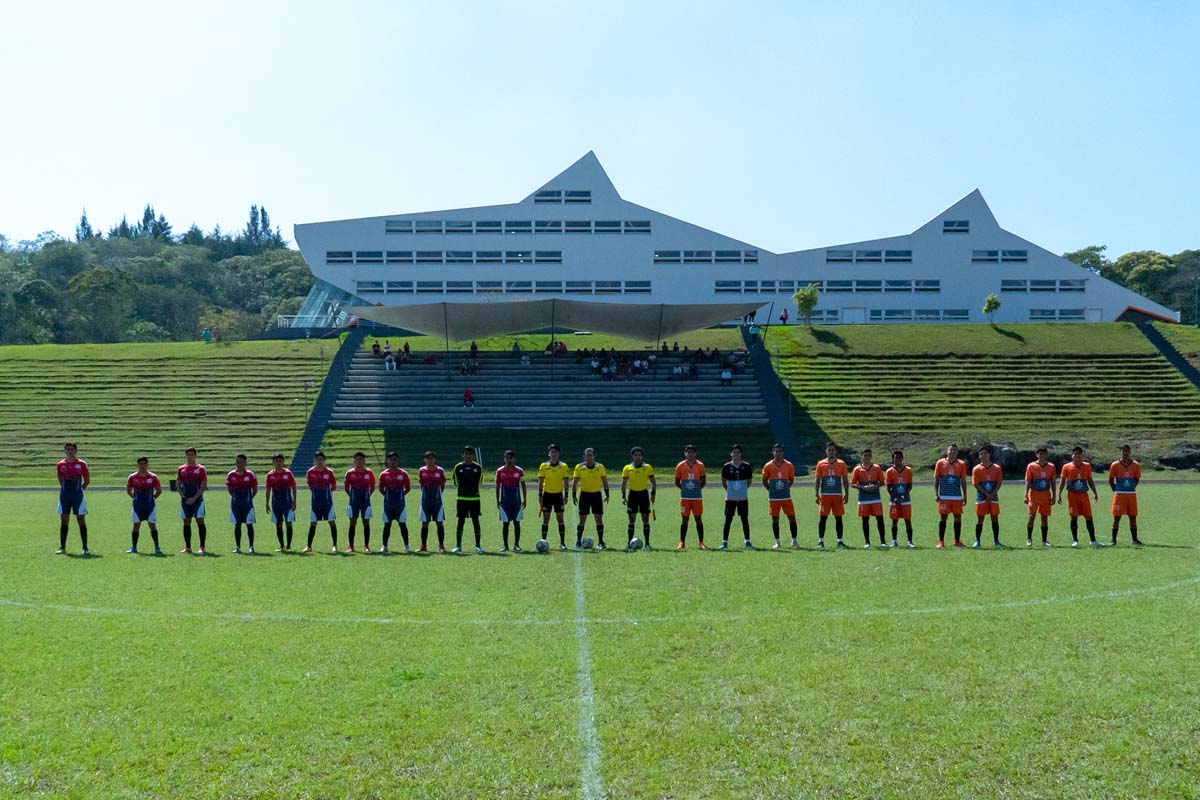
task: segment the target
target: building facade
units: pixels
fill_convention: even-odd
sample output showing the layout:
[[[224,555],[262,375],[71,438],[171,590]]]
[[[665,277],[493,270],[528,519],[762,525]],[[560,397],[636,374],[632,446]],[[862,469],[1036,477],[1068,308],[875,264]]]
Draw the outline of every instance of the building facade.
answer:
[[[1002,299],[995,322],[1101,322],[1143,315],[1178,322],[1179,314],[1001,228],[977,189],[910,234],[777,254],[623,200],[591,152],[518,203],[297,225],[294,237],[318,281],[298,319],[300,324],[332,324],[336,315],[354,314],[404,325],[406,309],[432,304],[505,304],[552,299],[580,303],[709,308],[703,324],[740,317],[746,308],[756,308],[759,321],[775,320],[785,307],[796,321],[793,291],[813,283],[821,290],[813,322],[824,324],[950,323],[988,321],[981,309],[989,292]],[[713,307],[738,311],[713,320]]]

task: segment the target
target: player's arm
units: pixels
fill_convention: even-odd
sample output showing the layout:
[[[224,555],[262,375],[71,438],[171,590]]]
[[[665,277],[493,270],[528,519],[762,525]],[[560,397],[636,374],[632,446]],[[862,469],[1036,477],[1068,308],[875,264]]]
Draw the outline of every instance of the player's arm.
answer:
[[[1058,484],[1058,489],[1057,500],[1055,499],[1054,484],[1052,481],[1051,485],[1051,502],[1054,503],[1061,504],[1062,498],[1064,493],[1063,491],[1066,481],[1066,476],[1064,472],[1060,477]]]
[[[293,474],[290,479],[290,487],[289,485],[291,500],[291,504],[293,509],[297,508],[298,500],[298,487]]]
[[[702,471],[700,476],[699,481],[701,488],[705,487],[707,483],[707,470]]]
[[[127,495],[131,498],[134,496],[134,492],[132,482],[132,478],[128,480],[127,479],[126,490]]]
[[[676,472],[675,477],[675,485],[677,489],[681,489],[681,478],[678,472]]]
[[[651,472],[648,477],[649,478],[650,492],[651,501],[653,501],[656,496],[657,485],[656,478],[653,472]]]
[[[1093,479],[1090,475],[1087,482],[1092,493],[1095,500],[1098,501],[1098,493]]]
[[[251,483],[251,493],[250,497],[251,501],[257,496],[258,492],[258,484],[256,480]]]
[[[86,490],[90,483],[90,473],[86,463],[82,467],[81,473],[82,479],[81,490]]]
[[[1107,476],[1108,480],[1108,484],[1111,491],[1115,493],[1115,477],[1114,473],[1110,467],[1110,469]]]
[[[200,498],[207,489],[207,479],[206,472],[199,482],[199,488],[197,494],[191,498],[191,502],[194,502]]]
[[[572,480],[571,489],[571,499],[573,504],[577,504],[577,494],[580,483],[580,479],[578,475],[575,475]]]
[[[606,504],[609,501],[610,491],[610,485],[606,474],[601,477],[604,494],[604,500]]]
[[[848,476],[844,474],[839,476],[839,479],[841,483],[843,498],[843,503],[849,503],[850,493],[850,488]]]
[[[620,487],[621,498],[623,503],[627,503],[627,490],[628,480],[627,476],[623,474]]]
[[[344,478],[343,483],[344,492],[349,496],[351,492],[351,483],[349,473],[347,473]]]
[[[162,493],[162,489],[161,482],[156,478],[154,482],[154,489],[155,491],[154,496],[155,501],[160,497]]]
[[[814,487],[815,501],[819,502],[821,482],[821,478],[819,474],[817,474],[814,480]],[[764,486],[765,484],[765,478],[764,480]]]
[[[526,482],[522,476],[519,484],[520,488],[522,508],[525,508],[527,505],[527,486]]]
[[[494,483],[494,488],[495,502],[498,509],[500,507],[501,493],[501,487],[499,479],[499,473],[497,473],[497,477]]]

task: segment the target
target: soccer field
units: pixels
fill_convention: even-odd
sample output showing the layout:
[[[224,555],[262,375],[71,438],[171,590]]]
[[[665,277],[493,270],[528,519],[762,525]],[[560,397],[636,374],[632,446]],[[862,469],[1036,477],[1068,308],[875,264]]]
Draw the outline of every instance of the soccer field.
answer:
[[[174,497],[159,502],[166,557],[127,555],[129,507],[124,493],[89,492],[91,559],[56,556],[57,526],[52,492],[0,492],[0,797],[343,798],[664,798],[929,797],[993,798],[1200,797],[1200,555],[1193,518],[1197,486],[1143,485],[1140,550],[1130,546],[1126,527],[1117,548],[1071,550],[1065,509],[1051,518],[1052,549],[1027,548],[1017,487],[1002,489],[1004,550],[935,550],[936,520],[928,487],[916,490],[917,550],[863,551],[857,517],[847,517],[848,551],[815,551],[816,514],[806,487],[797,492],[802,550],[705,552],[674,550],[679,522],[674,491],[660,494],[652,551],[496,555],[500,529],[485,500],[484,556],[276,555],[272,525],[257,525],[260,556],[234,556],[224,497],[210,493],[210,558],[183,556]],[[764,491],[751,493],[752,535],[760,548],[771,543]],[[624,518],[615,502],[606,512],[608,542],[624,543]],[[721,505],[713,491],[708,500],[707,542],[720,541]],[[1108,490],[1103,486],[1096,516],[1101,540],[1109,539]],[[537,524],[530,522],[521,542],[532,551]],[[69,550],[80,552],[73,522]],[[315,546],[329,549],[324,526]]]

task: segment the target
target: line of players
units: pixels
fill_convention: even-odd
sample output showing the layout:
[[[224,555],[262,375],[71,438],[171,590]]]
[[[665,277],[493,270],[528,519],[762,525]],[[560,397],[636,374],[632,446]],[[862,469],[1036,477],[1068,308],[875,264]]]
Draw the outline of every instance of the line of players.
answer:
[[[863,450],[861,462],[850,471],[833,443],[826,444],[826,457],[815,467],[814,502],[819,507],[818,548],[824,548],[828,518],[834,517],[837,547],[845,549],[843,519],[851,488],[855,489],[865,548],[871,548],[870,519],[875,518],[879,548],[888,548],[883,517],[883,491],[887,491],[892,547],[897,547],[899,523],[904,522],[908,547],[915,547],[911,520],[913,472],[897,449],[887,470],[874,462],[871,449]],[[603,511],[611,496],[607,472],[590,447],[574,468],[561,461],[560,447],[552,444],[537,474],[541,541],[546,540],[552,515],[556,519],[561,550],[567,550],[565,513],[568,492],[578,512],[575,548],[591,546],[584,534],[588,517],[593,517],[599,549],[605,549]],[[1083,518],[1092,546],[1104,546],[1096,538],[1089,494],[1099,500],[1091,469],[1078,446],[1059,473],[1043,447],[1026,469],[1024,502],[1028,510],[1026,546],[1033,546],[1034,525],[1040,517],[1042,545],[1049,547],[1048,530],[1052,506],[1067,499],[1073,548],[1078,546],[1078,520]],[[382,495],[383,529],[379,553],[388,554],[392,525],[398,525],[406,553],[411,551],[407,519],[407,496],[414,488],[396,453],[387,453],[387,465],[377,478],[360,451],[340,482],[347,497],[348,553],[355,553],[356,528],[361,522],[364,553],[369,553],[373,494]],[[648,547],[657,489],[654,468],[645,462],[643,449],[635,446],[621,472],[620,495],[627,514],[627,547]],[[962,515],[967,496],[967,469],[953,443],[934,467],[934,488],[939,517],[937,549],[944,548],[947,524],[953,518],[953,546],[962,547]],[[88,555],[85,490],[89,482],[88,465],[77,457],[77,445],[68,442],[58,463],[60,534],[58,553],[65,553],[70,516],[76,517],[84,555]],[[206,468],[197,462],[197,450],[189,447],[175,476],[183,523],[184,553],[192,553],[192,522],[196,522],[200,555],[206,554],[205,494],[208,487]],[[780,548],[780,516],[788,518],[792,548],[799,548],[795,509],[791,494],[797,473],[778,443],[759,475],[766,490],[775,548]],[[511,525],[514,551],[520,551],[521,526],[527,501],[526,475],[509,449],[495,475],[495,501],[502,527],[502,552],[508,551]],[[725,502],[721,549],[727,549],[732,519],[739,518],[745,547],[751,548],[748,493],[755,472],[736,443],[720,472]],[[480,525],[483,469],[468,446],[449,475],[457,488],[455,553],[461,552],[464,522],[471,521],[476,552],[483,553]],[[673,474],[680,496],[680,550],[685,548],[690,521],[695,520],[699,548],[704,549],[703,494],[708,476],[694,446],[688,445]],[[275,528],[279,551],[291,550],[297,502],[297,481],[278,453],[265,480],[265,509]],[[236,553],[241,552],[244,527],[249,553],[254,553],[255,502],[260,486],[244,455],[238,455],[226,481]],[[1122,517],[1128,517],[1133,544],[1139,545],[1136,500],[1141,468],[1126,444],[1107,472],[1112,500],[1112,544],[1116,544]],[[970,479],[976,495],[975,549],[980,547],[985,519],[990,521],[994,547],[1004,547],[999,536],[999,493],[1004,478],[990,447],[982,448]],[[439,552],[445,552],[444,502],[447,474],[429,450],[418,473],[420,538],[419,552],[427,552],[429,523],[435,524]],[[147,523],[156,554],[162,554],[155,509],[163,487],[143,456],[127,480],[126,491],[132,502],[131,553],[137,553],[141,524]],[[319,522],[328,523],[334,552],[338,552],[334,495],[340,481],[319,450],[305,478],[311,497],[307,543],[301,552],[310,554]],[[642,538],[635,537],[635,525],[640,515]]]

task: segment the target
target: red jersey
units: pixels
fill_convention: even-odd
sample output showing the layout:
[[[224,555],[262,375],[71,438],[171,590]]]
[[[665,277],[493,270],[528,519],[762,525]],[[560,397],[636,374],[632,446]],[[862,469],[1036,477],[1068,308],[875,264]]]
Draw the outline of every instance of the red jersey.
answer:
[[[401,468],[397,468],[393,469],[386,469],[380,474],[378,483],[380,492],[386,494],[390,492],[398,491],[406,493],[411,489],[411,483],[409,474]]]
[[[249,470],[239,473],[236,469],[227,473],[226,485],[231,494],[247,498],[257,489],[258,483],[255,474]]]
[[[376,485],[376,480],[374,472],[368,468],[352,468],[345,473],[344,482],[344,488],[348,491],[356,489],[369,492],[374,492]]]
[[[177,468],[176,479],[182,493],[189,496],[196,494],[200,488],[201,484],[207,482],[206,468],[202,465],[198,464],[194,466],[183,464]]]
[[[418,477],[420,486],[424,489],[444,489],[446,484],[446,475],[444,469],[436,465],[432,467],[424,466],[419,469]]]
[[[497,485],[504,489],[512,489],[517,488],[522,481],[525,473],[523,469],[515,465],[511,467],[505,465],[496,470],[496,479]]]
[[[57,462],[56,469],[60,482],[73,482],[81,484],[89,479],[89,473],[87,465],[83,460],[77,459],[70,461],[64,459]]]
[[[161,484],[159,479],[156,474],[149,472],[144,476],[136,472],[127,477],[126,490],[133,490],[135,494],[153,494],[161,492]]]
[[[307,470],[306,477],[307,486],[312,490],[319,490],[332,491],[337,485],[337,476],[328,466],[319,468],[315,466]]]
[[[285,468],[280,472],[273,470],[267,473],[266,478],[266,490],[271,491],[296,490],[297,484],[294,475],[290,469]]]

